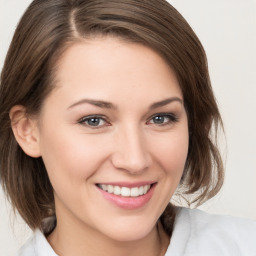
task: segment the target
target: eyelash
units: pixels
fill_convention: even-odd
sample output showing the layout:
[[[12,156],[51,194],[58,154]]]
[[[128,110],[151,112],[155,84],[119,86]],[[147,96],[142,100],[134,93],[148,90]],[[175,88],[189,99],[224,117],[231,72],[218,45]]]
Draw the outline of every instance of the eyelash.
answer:
[[[154,115],[153,115],[147,123],[153,124],[159,126],[163,126],[172,124],[178,122],[178,118],[175,114],[171,113],[158,113]],[[160,118],[158,117],[162,118],[163,117],[168,119],[169,120],[163,123],[158,124],[156,123],[150,123],[150,121],[151,121],[155,118]]]
[[[98,129],[106,126],[110,126],[111,124],[107,121],[106,117],[99,115],[90,115],[92,116],[87,116],[82,118],[77,122],[82,125],[87,126],[93,129]],[[171,113],[158,113],[154,115],[145,123],[151,125],[151,124],[159,126],[163,126],[171,124],[178,122],[178,118],[175,114]],[[151,123],[151,121],[155,118],[163,118],[163,117],[168,119],[169,120],[162,123]],[[96,123],[96,125],[92,125],[87,122],[94,120],[93,119],[99,120]],[[105,123],[100,125],[99,124],[102,121]]]
[[[77,122],[82,125],[87,126],[93,129],[97,129],[101,128],[105,126],[110,126],[110,124],[106,119],[106,117],[99,115],[90,115],[92,116],[88,116],[84,117]],[[99,119],[97,120],[101,121],[103,120],[105,124],[99,126],[97,125],[98,126],[91,125],[86,122],[88,122],[94,119]]]

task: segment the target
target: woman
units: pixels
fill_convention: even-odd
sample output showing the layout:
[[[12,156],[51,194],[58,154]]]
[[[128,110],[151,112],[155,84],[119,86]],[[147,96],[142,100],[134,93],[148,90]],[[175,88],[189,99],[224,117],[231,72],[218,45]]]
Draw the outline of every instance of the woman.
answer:
[[[221,158],[212,138],[212,126],[217,130],[221,119],[210,84],[205,53],[196,35],[177,11],[164,0],[143,1],[113,0],[100,1],[36,0],[28,8],[18,26],[8,53],[1,77],[0,100],[0,160],[2,185],[15,208],[35,233],[17,255],[180,255],[256,255],[254,242],[256,235],[256,223],[248,221],[208,215],[199,211],[175,207],[169,203],[174,194],[182,196],[191,204],[199,205],[215,195],[221,188],[223,181],[223,168]]]

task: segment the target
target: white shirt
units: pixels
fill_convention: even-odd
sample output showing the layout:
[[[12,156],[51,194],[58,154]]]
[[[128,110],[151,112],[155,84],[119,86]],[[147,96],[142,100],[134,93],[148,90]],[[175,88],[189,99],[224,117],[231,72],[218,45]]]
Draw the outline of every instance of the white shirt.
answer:
[[[171,240],[165,256],[256,256],[256,222],[235,217],[208,214],[198,210],[193,210],[185,208],[180,208],[178,211]],[[53,250],[42,233],[37,229],[34,234],[20,250],[16,256],[58,256]]]

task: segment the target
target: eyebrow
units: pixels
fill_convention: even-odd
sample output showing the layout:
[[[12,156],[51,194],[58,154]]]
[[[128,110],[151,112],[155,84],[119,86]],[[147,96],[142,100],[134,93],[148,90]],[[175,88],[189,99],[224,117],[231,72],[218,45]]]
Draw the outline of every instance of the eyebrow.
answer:
[[[174,101],[180,102],[183,106],[183,100],[181,98],[177,97],[170,97],[172,98],[168,98],[158,102],[152,103],[154,104],[150,105],[149,109],[151,110],[156,108],[164,106],[172,102],[176,102]]]
[[[75,103],[68,107],[68,109],[72,108],[78,105],[87,103],[101,108],[111,109],[115,109],[118,108],[114,105],[112,103],[100,100],[87,99],[83,99]]]
[[[70,109],[78,105],[85,104],[87,103],[101,108],[112,109],[117,109],[117,106],[109,102],[104,101],[100,100],[86,99],[82,99],[68,107],[68,109]],[[150,105],[149,109],[151,110],[157,108],[167,105],[172,102],[176,102],[174,101],[180,102],[183,106],[183,101],[181,98],[177,97],[170,97],[172,98],[168,98],[161,101],[156,102]]]

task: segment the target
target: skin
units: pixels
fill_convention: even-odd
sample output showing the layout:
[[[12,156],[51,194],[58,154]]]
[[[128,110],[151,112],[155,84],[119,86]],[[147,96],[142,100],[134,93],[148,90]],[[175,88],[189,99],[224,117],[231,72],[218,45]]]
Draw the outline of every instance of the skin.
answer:
[[[34,152],[42,157],[53,187],[56,207],[57,226],[47,239],[58,255],[64,256],[69,255],[137,255],[164,255],[169,241],[158,220],[176,189],[182,176],[188,149],[188,128],[187,117],[183,102],[183,96],[174,73],[162,58],[150,48],[137,44],[124,42],[113,38],[92,39],[75,44],[66,51],[58,63],[56,75],[56,87],[46,99],[39,117],[31,123],[34,138],[30,156]],[[130,182],[155,182],[155,187],[151,198],[144,206],[134,209],[123,209],[105,199],[96,184],[101,183]],[[86,117],[100,115],[99,123],[93,127]],[[111,103],[111,107],[107,104],[96,104],[91,100]]]

